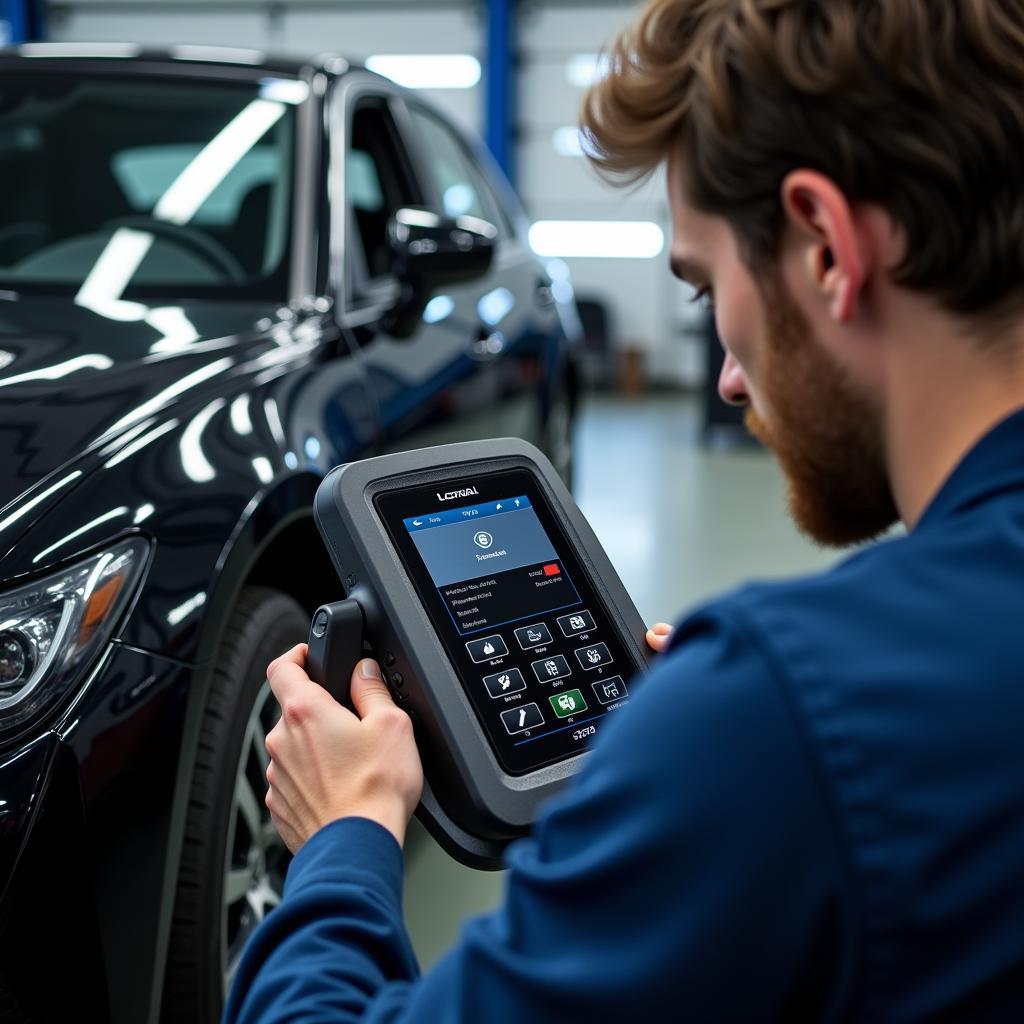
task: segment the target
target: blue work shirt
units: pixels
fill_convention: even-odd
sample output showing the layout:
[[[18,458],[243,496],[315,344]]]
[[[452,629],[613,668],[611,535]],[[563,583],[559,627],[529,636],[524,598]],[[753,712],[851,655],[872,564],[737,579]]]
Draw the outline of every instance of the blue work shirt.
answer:
[[[1024,411],[1003,421],[962,460],[911,534],[871,546],[822,576],[746,587],[689,615],[628,705],[614,716],[573,783],[544,807],[531,837],[510,847],[505,900],[496,912],[468,921],[455,948],[421,977],[401,919],[401,853],[390,833],[363,818],[337,820],[309,839],[290,867],[283,904],[262,924],[244,955],[224,1016],[229,1022],[396,1022],[448,1024],[694,1020],[706,1022],[803,1021],[1024,1021]]]

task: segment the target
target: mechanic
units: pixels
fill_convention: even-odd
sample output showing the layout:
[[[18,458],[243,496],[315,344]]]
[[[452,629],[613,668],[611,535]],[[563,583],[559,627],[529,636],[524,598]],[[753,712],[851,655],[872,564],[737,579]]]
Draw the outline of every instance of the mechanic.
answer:
[[[401,846],[422,776],[409,722],[392,704],[374,662],[362,661],[353,680],[354,716],[306,678],[300,646],[268,669],[284,717],[269,736],[268,806],[294,857],[284,899],[249,944],[225,1010],[228,1021],[578,1022],[615,1021],[1024,1021],[1024,51],[1023,0],[650,0],[637,25],[612,48],[609,75],[588,93],[583,116],[593,160],[608,173],[635,179],[665,164],[673,222],[672,269],[713,300],[727,356],[718,386],[725,399],[747,405],[748,426],[776,452],[789,482],[792,515],[809,535],[829,545],[866,541],[901,519],[906,528],[817,577],[742,588],[684,618],[628,708],[605,730],[573,784],[544,807],[531,837],[510,847],[504,904],[467,924],[457,946],[421,977],[401,921]]]

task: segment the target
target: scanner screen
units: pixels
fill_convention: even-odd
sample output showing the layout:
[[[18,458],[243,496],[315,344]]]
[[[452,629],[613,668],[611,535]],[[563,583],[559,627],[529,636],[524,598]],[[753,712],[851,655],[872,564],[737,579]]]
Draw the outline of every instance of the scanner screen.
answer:
[[[625,705],[636,666],[544,494],[528,470],[515,470],[388,492],[377,497],[378,511],[503,768],[511,774],[522,774],[585,751],[613,712]]]

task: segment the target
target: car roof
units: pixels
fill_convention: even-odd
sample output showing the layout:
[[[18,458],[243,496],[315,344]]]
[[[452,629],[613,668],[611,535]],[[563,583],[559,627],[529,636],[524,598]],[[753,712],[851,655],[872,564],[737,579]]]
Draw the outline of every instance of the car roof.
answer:
[[[40,59],[65,61],[74,59],[105,62],[124,68],[132,68],[141,74],[171,70],[180,71],[191,66],[200,74],[216,75],[228,69],[301,77],[317,70],[337,77],[355,69],[372,75],[358,64],[334,53],[321,54],[307,59],[274,55],[258,49],[185,44],[161,48],[129,43],[77,42],[58,42],[54,43],[27,43],[0,49],[0,66],[13,64],[24,65]]]

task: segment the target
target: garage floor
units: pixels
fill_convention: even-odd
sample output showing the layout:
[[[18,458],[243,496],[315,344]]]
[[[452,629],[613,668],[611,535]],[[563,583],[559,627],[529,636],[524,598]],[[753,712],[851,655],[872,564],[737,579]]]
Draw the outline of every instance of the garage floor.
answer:
[[[581,414],[576,441],[576,497],[646,621],[673,620],[688,607],[748,578],[787,575],[820,569],[836,559],[837,553],[821,550],[799,535],[785,513],[784,486],[773,459],[753,444],[700,446],[700,401],[678,396],[660,396],[631,401],[603,398],[590,400]],[[491,908],[499,901],[504,875],[459,868],[418,827],[407,845],[406,918],[422,967],[426,968],[452,944],[465,917]]]

